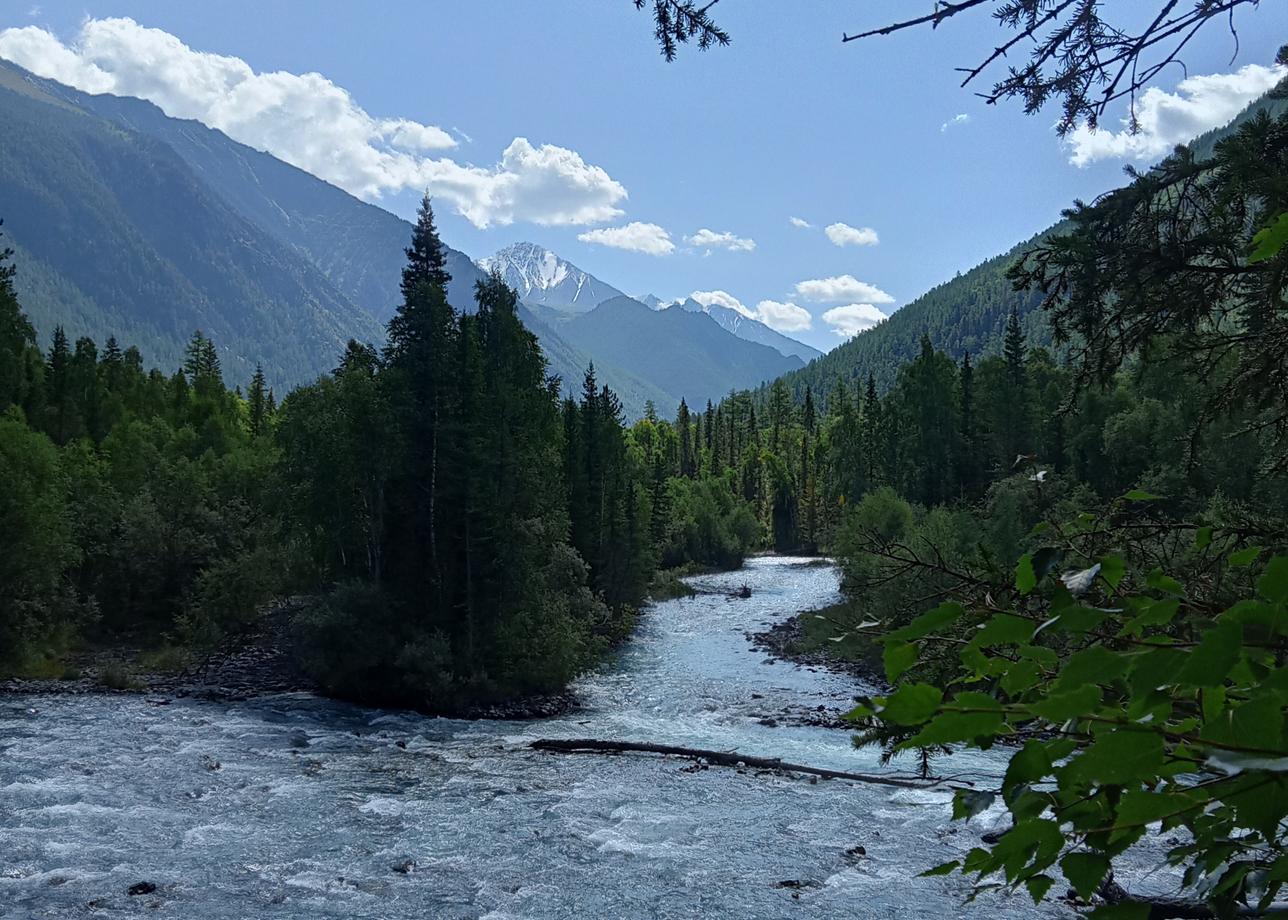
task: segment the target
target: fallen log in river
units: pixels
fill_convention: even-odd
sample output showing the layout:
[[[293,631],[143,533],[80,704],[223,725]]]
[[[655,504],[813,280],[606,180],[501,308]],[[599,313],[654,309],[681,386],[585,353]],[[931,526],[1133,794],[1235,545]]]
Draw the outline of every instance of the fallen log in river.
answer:
[[[568,753],[648,753],[702,760],[716,765],[798,773],[824,778],[907,788],[931,788],[948,782],[949,778],[921,778],[855,773],[789,763],[777,758],[757,757],[730,751],[719,751],[639,742],[592,739],[539,739],[530,743],[532,749]],[[973,784],[959,780],[964,786]]]

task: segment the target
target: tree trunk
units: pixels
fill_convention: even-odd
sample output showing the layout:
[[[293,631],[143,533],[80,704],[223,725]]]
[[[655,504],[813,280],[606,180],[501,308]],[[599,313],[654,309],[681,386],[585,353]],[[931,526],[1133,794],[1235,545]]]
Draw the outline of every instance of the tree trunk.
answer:
[[[623,753],[628,752],[651,753],[705,760],[716,765],[794,772],[827,778],[906,788],[927,788],[940,785],[946,780],[938,779],[921,780],[910,778],[854,773],[789,763],[776,758],[755,757],[734,752],[708,750],[638,742],[591,739],[539,739],[529,744],[532,749],[568,753]]]

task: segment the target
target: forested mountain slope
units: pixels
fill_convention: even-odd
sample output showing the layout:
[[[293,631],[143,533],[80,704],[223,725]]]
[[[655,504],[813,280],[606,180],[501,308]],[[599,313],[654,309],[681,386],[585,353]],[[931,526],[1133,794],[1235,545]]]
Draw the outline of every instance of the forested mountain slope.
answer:
[[[0,197],[6,233],[19,254],[18,290],[36,326],[47,336],[61,323],[71,338],[89,334],[101,341],[116,333],[139,343],[148,361],[177,367],[190,334],[198,328],[217,341],[229,380],[249,380],[258,361],[275,385],[303,381],[332,366],[350,337],[368,340],[380,337],[380,324],[335,288],[298,249],[280,241],[232,209],[167,144],[122,128],[59,100],[6,67],[0,74]]]
[[[674,309],[655,311],[625,295],[602,303],[594,310],[565,324],[560,330],[564,338],[595,356],[597,363],[602,359],[644,380],[655,381],[676,399],[683,397],[692,407],[721,397],[731,390],[752,387],[802,365],[798,358],[785,356],[770,347],[736,338],[706,314]],[[658,412],[667,413],[669,406],[658,405]]]
[[[400,296],[398,283],[411,223],[272,156],[230,139],[227,135],[193,120],[171,118],[154,104],[137,98],[86,94],[55,82],[38,78],[8,63],[0,62],[6,77],[23,79],[52,97],[167,144],[213,192],[224,199],[239,214],[279,240],[299,249],[340,292],[383,323],[391,316]],[[445,246],[447,268],[453,278],[448,287],[449,301],[459,310],[474,309],[474,284],[484,276],[465,253]]]

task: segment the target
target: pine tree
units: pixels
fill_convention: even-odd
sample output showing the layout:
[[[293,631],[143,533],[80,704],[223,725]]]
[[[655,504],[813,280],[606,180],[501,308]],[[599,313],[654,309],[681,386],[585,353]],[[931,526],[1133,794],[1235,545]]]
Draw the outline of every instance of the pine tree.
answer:
[[[1004,340],[1004,347],[1003,352],[1011,382],[1015,387],[1023,387],[1026,382],[1026,359],[1027,353],[1024,336],[1019,321],[1017,311],[1013,308],[1009,315]]]
[[[959,431],[956,452],[959,484],[963,497],[974,498],[978,489],[980,476],[979,463],[979,448],[976,428],[974,390],[974,373],[969,351],[963,356],[958,375]]]
[[[693,444],[691,434],[691,419],[690,412],[684,399],[682,397],[677,412],[676,431],[679,442],[679,450],[680,476],[692,478],[696,469],[693,460]]]
[[[871,489],[884,480],[885,470],[882,462],[883,454],[882,443],[885,431],[881,400],[877,392],[874,374],[869,373],[863,403],[862,419],[863,427],[863,443],[866,469],[865,476],[867,487]]]
[[[72,370],[73,354],[63,327],[59,325],[54,328],[52,343],[47,357],[45,375],[49,417],[47,432],[56,443],[64,444],[72,437],[77,424],[77,408],[74,401]]]
[[[417,288],[422,282],[441,288],[445,292],[452,276],[447,272],[445,251],[437,232],[430,196],[426,192],[420,204],[410,246],[405,249],[407,264],[402,271],[401,292],[405,302],[415,297]]]
[[[250,386],[248,400],[249,429],[252,437],[258,437],[267,432],[268,408],[268,400],[265,376],[261,365],[257,364]]]

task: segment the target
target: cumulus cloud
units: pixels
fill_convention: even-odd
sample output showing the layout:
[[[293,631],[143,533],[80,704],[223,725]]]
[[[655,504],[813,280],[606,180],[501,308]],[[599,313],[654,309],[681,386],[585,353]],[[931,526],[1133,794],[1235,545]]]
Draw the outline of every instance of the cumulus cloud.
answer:
[[[833,331],[839,336],[847,338],[872,328],[885,320],[887,316],[870,303],[854,303],[829,309],[822,316],[823,321],[833,327]]]
[[[426,188],[480,228],[522,220],[544,225],[592,224],[620,217],[627,190],[598,166],[588,164],[573,150],[546,144],[537,146],[516,137],[493,166],[480,166],[425,155],[457,147],[457,141],[443,128],[406,118],[376,118],[363,109],[346,90],[318,73],[256,72],[241,58],[196,51],[162,29],[145,28],[130,18],[86,19],[74,39],[65,43],[47,29],[32,26],[0,30],[0,56],[38,74],[84,91],[137,97],[151,101],[172,117],[195,119],[243,143],[269,153],[363,198],[376,199],[389,192]]]
[[[755,312],[748,308],[735,297],[724,290],[713,290],[711,291],[695,291],[690,294],[690,298],[705,307],[709,307],[714,304],[734,310],[747,317],[753,319],[757,318]]]
[[[733,310],[750,319],[758,321],[771,328],[784,332],[790,332],[807,330],[812,327],[812,316],[809,311],[793,303],[768,300],[761,300],[754,310],[748,308],[734,296],[723,290],[695,291],[690,294],[690,298],[708,309],[715,304]]]
[[[584,242],[597,244],[619,249],[657,256],[666,255],[674,251],[675,245],[667,231],[655,223],[631,222],[621,227],[596,229],[579,234],[578,239]]]
[[[961,113],[956,115],[942,124],[940,129],[941,133],[947,132],[952,127],[968,124],[971,120],[970,114],[965,113]]]
[[[801,218],[794,216],[790,216],[788,219],[789,224],[794,227],[804,229],[812,227],[812,224]]]
[[[758,303],[756,310],[757,318],[767,326],[782,332],[805,331],[812,327],[812,316],[809,311],[791,302],[780,302],[769,300],[763,300]]]
[[[1226,124],[1249,103],[1273,87],[1288,74],[1288,68],[1250,64],[1233,73],[1191,76],[1182,80],[1173,94],[1151,86],[1138,99],[1135,107],[1139,131],[1131,133],[1129,118],[1123,118],[1123,131],[1091,130],[1085,125],[1079,125],[1069,134],[1070,162],[1081,167],[1102,159],[1155,160],[1167,154],[1177,145],[1188,142],[1206,131]]]
[[[828,225],[825,229],[825,233],[830,241],[836,246],[841,247],[848,245],[861,246],[876,246],[879,242],[877,231],[869,227],[857,228],[841,222]]]
[[[796,283],[795,288],[796,295],[810,301],[821,302],[848,300],[872,304],[894,302],[894,298],[876,286],[859,280],[847,274],[840,276],[807,280]]]
[[[702,228],[692,235],[685,238],[690,245],[709,250],[719,248],[734,252],[755,250],[756,245],[754,240],[747,238],[740,238],[729,232],[718,233],[706,228]]]

